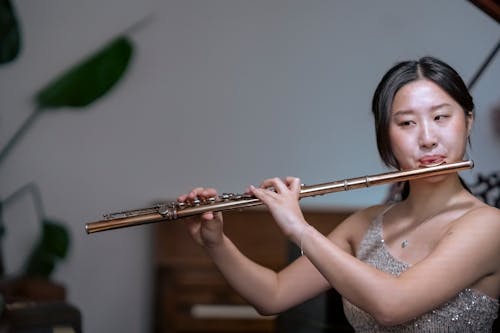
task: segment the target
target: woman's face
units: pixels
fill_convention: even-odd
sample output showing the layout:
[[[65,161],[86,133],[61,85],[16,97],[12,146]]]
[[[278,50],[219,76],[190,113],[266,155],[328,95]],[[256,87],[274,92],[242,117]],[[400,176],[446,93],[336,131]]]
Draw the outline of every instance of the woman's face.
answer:
[[[393,152],[402,170],[429,166],[445,162],[450,163],[462,160],[466,149],[467,139],[473,121],[471,112],[466,117],[462,107],[441,88],[433,82],[425,79],[421,79],[407,84],[398,90],[394,98],[391,113],[391,118],[389,128],[389,135]]]

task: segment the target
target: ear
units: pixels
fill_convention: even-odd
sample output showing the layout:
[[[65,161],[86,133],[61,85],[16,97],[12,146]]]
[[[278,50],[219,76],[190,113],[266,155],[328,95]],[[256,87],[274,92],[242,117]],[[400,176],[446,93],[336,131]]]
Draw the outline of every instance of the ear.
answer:
[[[472,111],[468,111],[466,114],[466,121],[467,133],[467,137],[469,137],[470,136],[474,121],[474,116]]]

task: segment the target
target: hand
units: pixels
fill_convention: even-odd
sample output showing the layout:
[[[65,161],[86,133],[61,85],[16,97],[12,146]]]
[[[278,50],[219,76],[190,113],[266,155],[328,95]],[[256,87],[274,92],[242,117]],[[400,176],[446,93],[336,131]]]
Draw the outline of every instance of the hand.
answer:
[[[267,206],[275,220],[286,236],[290,237],[293,241],[298,242],[301,233],[308,225],[305,220],[299,204],[300,192],[301,187],[299,178],[292,177],[288,177],[284,180],[277,178],[268,179],[263,182],[259,188],[252,186],[249,188],[249,192],[259,199]],[[271,186],[274,190],[268,190]]]
[[[200,245],[204,247],[213,247],[222,242],[223,236],[223,221],[221,212],[216,213],[208,211],[201,215],[188,218],[186,222],[191,237]],[[199,187],[192,190],[187,194],[182,195],[178,198],[178,202],[193,202],[196,198],[201,200],[213,197],[217,197],[217,190],[210,188],[203,188]]]

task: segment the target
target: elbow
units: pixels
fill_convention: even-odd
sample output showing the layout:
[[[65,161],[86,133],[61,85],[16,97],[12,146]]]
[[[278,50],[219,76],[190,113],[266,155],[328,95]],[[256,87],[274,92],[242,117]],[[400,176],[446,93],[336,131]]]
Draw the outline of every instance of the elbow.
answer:
[[[399,325],[404,323],[411,319],[411,318],[405,309],[408,308],[403,304],[397,304],[396,302],[392,302],[382,302],[382,304],[378,304],[375,309],[371,314],[374,319],[380,326],[387,327]]]
[[[272,298],[269,298],[266,302],[262,302],[258,304],[254,303],[251,303],[254,308],[259,315],[264,316],[274,316],[278,315],[284,311],[288,310],[290,308],[285,304],[283,304],[277,300]]]
[[[262,316],[274,316],[279,314],[280,312],[280,311],[270,306],[255,306],[254,304],[254,308],[259,315]]]
[[[262,309],[256,308],[257,313],[261,316],[265,317],[274,316],[278,314],[277,312],[266,310],[268,309]]]
[[[284,311],[286,311],[289,307],[285,304],[283,304],[282,300],[276,295],[271,295],[263,300],[253,302],[247,299],[247,300],[253,307],[259,315],[264,316],[274,316],[279,314]]]
[[[403,322],[399,320],[399,319],[392,314],[384,313],[378,313],[372,315],[377,324],[384,327],[388,327],[397,325]]]

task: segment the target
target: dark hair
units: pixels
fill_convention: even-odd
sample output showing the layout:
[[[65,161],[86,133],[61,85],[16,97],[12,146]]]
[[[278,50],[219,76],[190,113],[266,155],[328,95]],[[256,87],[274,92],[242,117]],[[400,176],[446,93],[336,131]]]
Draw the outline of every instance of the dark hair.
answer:
[[[387,166],[391,166],[399,169],[399,164],[393,153],[389,137],[389,129],[391,110],[394,97],[400,88],[409,83],[421,79],[426,79],[431,81],[438,85],[462,107],[466,115],[470,112],[474,112],[474,106],[473,99],[461,77],[452,67],[440,60],[432,57],[424,57],[416,61],[407,61],[401,62],[392,67],[382,78],[375,91],[372,102],[372,110],[374,117],[378,151],[382,160]]]

